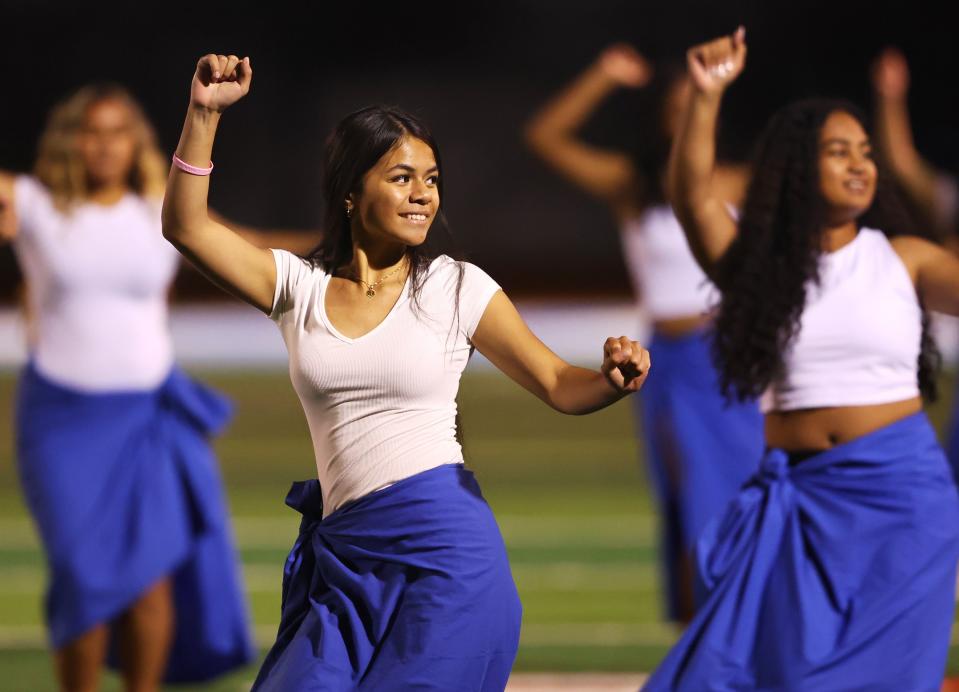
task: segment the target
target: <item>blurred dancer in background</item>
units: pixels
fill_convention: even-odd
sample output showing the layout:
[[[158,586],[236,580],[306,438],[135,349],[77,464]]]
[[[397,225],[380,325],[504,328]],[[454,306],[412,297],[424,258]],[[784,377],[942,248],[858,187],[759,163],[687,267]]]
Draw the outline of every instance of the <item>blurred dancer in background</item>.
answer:
[[[696,539],[706,522],[723,508],[755,468],[763,446],[761,414],[754,403],[727,402],[722,396],[710,354],[710,312],[717,298],[715,288],[696,263],[664,193],[664,177],[669,148],[690,93],[690,82],[683,70],[667,69],[657,76],[646,59],[628,45],[615,45],[604,51],[596,61],[546,105],[527,125],[526,138],[531,149],[567,180],[605,204],[619,225],[624,257],[636,294],[654,326],[649,350],[658,370],[634,404],[645,440],[648,470],[662,518],[661,550],[668,596],[668,617],[687,622],[694,612],[691,553]],[[659,91],[657,129],[649,133],[642,154],[597,148],[578,138],[578,131],[616,89],[647,87]],[[746,183],[746,169],[719,165],[713,178],[717,196],[735,205],[740,202]]]
[[[207,55],[199,61],[191,86],[191,101],[168,185],[163,214],[163,234],[214,280],[276,321],[289,351],[291,379],[306,413],[315,449],[318,479],[295,484],[286,501],[305,516],[285,568],[281,621],[277,637],[253,688],[289,692],[323,689],[404,690],[416,689],[498,691],[505,687],[518,646],[521,608],[498,527],[473,475],[465,466],[456,434],[456,396],[461,374],[474,346],[495,365],[556,410],[575,415],[598,410],[639,389],[649,372],[648,352],[625,337],[607,339],[600,369],[575,368],[557,357],[532,334],[500,287],[477,266],[442,255],[438,244],[445,225],[440,208],[443,177],[439,150],[424,123],[396,108],[368,107],[343,118],[326,144],[324,169],[325,237],[317,251],[305,259],[284,251],[259,249],[213,219],[207,211],[211,152],[222,112],[249,92],[253,72],[248,57]]]
[[[909,71],[905,57],[897,48],[887,48],[878,57],[873,65],[872,79],[875,97],[877,141],[891,174],[916,212],[919,220],[938,240],[955,242],[959,212],[959,185],[953,176],[937,168],[922,157],[915,147],[908,109]]]
[[[959,252],[959,185],[955,177],[926,161],[915,147],[908,109],[909,69],[904,55],[896,48],[886,48],[874,63],[872,76],[876,108],[876,128],[880,147],[892,175],[905,196],[919,223],[946,247],[955,252]],[[959,388],[954,395],[951,419],[946,435],[946,450],[954,474],[959,477]]]
[[[937,690],[943,678],[954,610],[956,566],[959,555],[959,499],[947,460],[922,409],[922,396],[935,394],[935,358],[923,307],[959,315],[959,259],[932,242],[908,234],[909,220],[876,164],[861,114],[844,101],[808,100],[789,105],[772,118],[760,142],[751,183],[738,221],[709,185],[715,162],[715,133],[723,92],[742,72],[746,56],[745,31],[692,48],[687,58],[694,91],[673,150],[669,179],[673,203],[698,260],[720,288],[722,297],[715,324],[722,387],[742,399],[763,394],[767,448],[757,472],[722,515],[708,525],[697,547],[698,576],[707,598],[688,629],[651,677],[647,690],[768,689]]]
[[[17,464],[23,491],[46,551],[50,575],[45,610],[61,688],[72,692],[96,689],[105,659],[120,667],[128,690],[156,690],[161,679],[176,682],[205,680],[249,662],[253,654],[220,473],[207,439],[224,428],[231,415],[228,400],[186,376],[175,366],[166,301],[180,258],[161,235],[160,210],[168,163],[158,148],[153,129],[132,96],[118,85],[84,87],[54,108],[41,139],[33,175],[0,174],[0,239],[11,242],[26,280],[31,355],[20,379],[16,412]]]

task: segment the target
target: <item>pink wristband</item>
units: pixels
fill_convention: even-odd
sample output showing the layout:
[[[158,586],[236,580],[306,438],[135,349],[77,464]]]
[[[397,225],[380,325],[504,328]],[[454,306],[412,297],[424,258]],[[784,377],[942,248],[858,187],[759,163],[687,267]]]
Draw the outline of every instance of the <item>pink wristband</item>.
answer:
[[[199,176],[206,176],[210,175],[214,167],[211,160],[209,168],[203,168],[190,165],[181,159],[174,153],[173,158],[173,164],[181,170],[189,174]]]

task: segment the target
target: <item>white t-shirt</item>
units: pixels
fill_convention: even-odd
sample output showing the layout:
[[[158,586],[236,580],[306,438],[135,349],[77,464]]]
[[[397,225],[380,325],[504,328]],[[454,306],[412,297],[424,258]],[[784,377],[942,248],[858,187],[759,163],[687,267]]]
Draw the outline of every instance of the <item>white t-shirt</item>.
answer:
[[[478,267],[442,256],[432,262],[422,287],[418,303],[414,309],[408,280],[396,304],[381,323],[361,337],[349,338],[338,332],[327,317],[324,300],[330,274],[291,253],[273,249],[278,276],[271,317],[278,324],[288,349],[291,380],[306,414],[313,442],[325,516],[350,501],[418,473],[445,464],[463,462],[462,451],[456,437],[456,396],[461,374],[473,349],[470,340],[488,304],[500,286]],[[459,297],[458,320],[455,308],[458,267],[464,271]]]
[[[167,290],[176,273],[179,255],[161,234],[160,200],[149,200],[130,193],[110,207],[84,202],[63,213],[55,207],[49,190],[32,176],[18,176],[14,185],[14,202],[20,228],[12,244],[28,283],[30,306],[36,322],[36,343],[30,346],[36,368],[51,380],[86,391],[149,390],[162,382],[173,364],[172,342],[168,327]]]
[[[665,204],[647,208],[641,215],[624,224],[621,234],[624,257],[635,291],[639,294],[640,302],[654,321],[704,315],[718,303],[719,293],[696,262],[682,228],[670,207]]]

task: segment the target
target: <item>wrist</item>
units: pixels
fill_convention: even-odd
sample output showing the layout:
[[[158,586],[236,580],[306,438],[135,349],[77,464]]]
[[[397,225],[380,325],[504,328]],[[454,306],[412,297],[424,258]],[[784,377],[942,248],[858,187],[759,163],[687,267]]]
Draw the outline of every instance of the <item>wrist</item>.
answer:
[[[598,60],[592,66],[588,73],[592,81],[610,91],[620,88],[623,85],[621,81],[605,67],[602,60]]]
[[[878,100],[882,104],[886,106],[901,106],[905,104],[906,100],[906,94],[883,93],[882,91],[877,91]]]
[[[199,104],[191,101],[188,112],[188,117],[193,121],[199,124],[208,125],[213,125],[217,124],[223,112],[213,109],[207,106]]]
[[[698,104],[710,108],[714,108],[718,109],[722,100],[725,90],[725,86],[717,90],[709,90],[695,89],[693,96],[693,100]]]
[[[607,370],[604,366],[600,368],[600,373],[607,389],[610,392],[617,397],[621,397],[625,395],[625,393],[620,386],[618,386],[611,376],[611,370]]]

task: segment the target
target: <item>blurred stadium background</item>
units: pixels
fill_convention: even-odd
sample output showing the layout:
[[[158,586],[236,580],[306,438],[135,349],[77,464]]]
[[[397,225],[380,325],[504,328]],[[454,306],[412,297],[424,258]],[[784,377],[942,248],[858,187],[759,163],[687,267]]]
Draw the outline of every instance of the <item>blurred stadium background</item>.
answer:
[[[957,58],[947,6],[901,2],[551,2],[528,0],[462,4],[272,3],[247,9],[213,4],[71,5],[42,1],[0,1],[2,92],[0,119],[0,169],[28,171],[47,112],[65,93],[89,81],[114,80],[131,88],[157,126],[165,150],[175,146],[195,59],[209,50],[250,54],[256,73],[251,97],[227,116],[216,149],[212,204],[228,217],[263,228],[315,229],[319,224],[319,159],[325,135],[343,113],[372,102],[396,103],[427,117],[443,148],[447,194],[443,204],[465,255],[489,271],[518,302],[537,333],[564,356],[588,364],[607,334],[642,333],[641,316],[633,310],[613,222],[601,207],[554,177],[522,148],[521,125],[537,106],[612,42],[626,39],[654,61],[679,60],[687,46],[745,23],[749,31],[750,64],[724,115],[723,138],[730,157],[745,158],[754,135],[774,109],[799,95],[843,95],[869,108],[868,64],[890,42],[904,48],[913,70],[912,109],[917,145],[930,160],[949,172],[959,170],[959,138],[953,68]],[[552,412],[478,360],[464,378],[460,398],[469,464],[475,469],[503,529],[526,612],[517,671],[649,671],[677,634],[662,618],[655,546],[657,524],[644,476],[628,402],[593,416],[571,419]],[[173,329],[186,367],[234,397],[238,416],[218,444],[259,645],[271,643],[278,619],[281,565],[296,532],[297,515],[282,504],[289,482],[315,473],[306,425],[285,371],[283,346],[272,324],[225,297],[186,268],[177,283]],[[41,619],[45,566],[18,490],[12,456],[11,419],[16,369],[24,358],[22,327],[15,308],[19,274],[10,249],[0,249],[0,691],[54,689]],[[609,146],[637,147],[653,115],[641,92],[616,95],[587,129],[589,139]],[[235,690],[252,679],[254,668],[202,689]],[[940,426],[950,406],[952,378],[946,374],[943,399],[930,410]],[[948,325],[940,338],[944,350],[953,354],[959,338]],[[952,648],[949,671],[959,672],[959,648]]]

